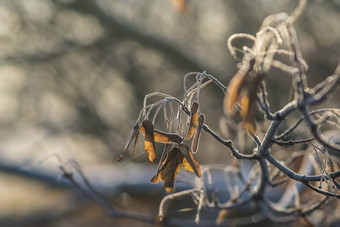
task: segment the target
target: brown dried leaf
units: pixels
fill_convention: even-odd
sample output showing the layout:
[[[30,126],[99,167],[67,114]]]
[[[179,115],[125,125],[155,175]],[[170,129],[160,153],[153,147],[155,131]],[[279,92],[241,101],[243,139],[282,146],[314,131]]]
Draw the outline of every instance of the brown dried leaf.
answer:
[[[198,148],[200,136],[205,117],[204,114],[201,114],[198,119],[198,124],[195,134],[193,141],[192,139],[192,144],[191,149],[193,153],[196,153]]]
[[[241,109],[242,110],[240,110],[243,116],[243,127],[246,128],[251,135],[254,135],[256,130],[255,113],[255,106],[253,102],[251,100],[250,102],[249,96],[242,96],[240,103]]]
[[[256,124],[255,117],[256,105],[257,89],[264,77],[264,74],[252,71],[255,63],[255,59],[251,56],[245,55],[243,59],[242,66],[230,82],[228,88],[228,92],[224,99],[224,109],[227,114],[232,114],[238,101],[240,102],[241,110],[240,110],[243,117],[243,125],[248,131],[252,135],[254,135],[256,131]],[[254,74],[250,74],[251,71]]]
[[[168,133],[160,131],[155,129],[154,132],[154,136],[155,142],[165,143],[166,144],[171,143],[175,143],[180,144],[183,140],[183,138],[177,134],[173,133]]]
[[[254,58],[250,55],[244,55],[242,63],[242,66],[238,71],[234,77],[233,77],[228,86],[228,91],[224,99],[224,109],[225,113],[230,115],[233,113],[236,104],[239,99],[240,94],[245,87],[249,84],[247,80],[248,77],[249,79],[249,74],[253,69],[255,62],[255,58]]]
[[[187,146],[184,144],[180,144],[179,149],[181,153],[184,157],[183,161],[183,165],[187,170],[195,173],[197,177],[201,178],[201,172],[199,164],[194,158],[193,154],[190,152],[188,146]]]
[[[173,133],[168,133],[155,129],[153,129],[153,133],[154,139],[155,142],[166,143],[164,144],[175,143],[180,144],[183,140],[183,139],[180,135]],[[141,126],[140,131],[144,136],[145,134],[145,129],[146,128],[142,127]]]
[[[180,135],[172,133],[168,133],[160,131],[156,129],[154,129],[152,122],[148,120],[144,120],[143,123],[142,127],[140,127],[140,131],[145,137],[144,143],[145,151],[147,152],[150,161],[154,162],[156,155],[155,142],[166,143],[164,144],[175,143],[180,144],[183,140],[183,139]]]
[[[241,112],[243,116],[243,125],[248,131],[251,135],[254,135],[256,131],[256,122],[255,118],[256,112],[256,104],[257,90],[260,84],[264,77],[265,76],[261,74],[257,74],[256,77],[253,77],[249,79],[249,83],[247,83],[247,90],[241,93],[240,104],[241,108]]]
[[[164,186],[167,192],[172,192],[173,190],[174,185],[174,181],[180,170],[182,166],[183,158],[183,157],[180,151],[177,147],[174,147],[169,153],[161,169],[160,170],[151,180],[152,183],[156,183],[160,181],[164,181]]]
[[[221,225],[226,218],[229,213],[229,210],[225,209],[222,209],[219,213],[215,223],[217,224],[215,225]]]
[[[167,192],[172,192],[174,185],[174,181],[180,170],[183,165],[187,170],[195,173],[198,177],[201,177],[201,171],[198,162],[194,158],[193,154],[189,150],[187,146],[183,144],[179,144],[179,148],[175,147],[169,152],[162,166],[159,171],[157,171],[156,175],[150,180],[152,183],[156,183],[160,181],[164,181],[164,186]]]
[[[234,109],[239,98],[240,93],[245,83],[245,81],[248,71],[244,72],[244,71],[239,70],[235,76],[233,77],[228,86],[228,91],[225,96],[224,101],[224,111],[229,115],[231,115],[234,111]]]
[[[143,123],[143,129],[145,137],[144,142],[144,148],[148,155],[150,161],[153,162],[155,161],[156,157],[156,151],[154,137],[154,130],[152,122],[148,120],[144,120]]]
[[[191,138],[195,132],[198,121],[198,110],[199,104],[195,101],[194,103],[193,101],[191,108],[190,123],[188,131],[186,137],[187,140]]]

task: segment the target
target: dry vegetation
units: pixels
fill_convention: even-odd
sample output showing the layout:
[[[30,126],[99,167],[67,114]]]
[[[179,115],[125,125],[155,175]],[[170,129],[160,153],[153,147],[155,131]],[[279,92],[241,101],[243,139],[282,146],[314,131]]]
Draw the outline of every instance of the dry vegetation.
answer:
[[[339,189],[340,125],[339,93],[340,69],[339,63],[340,31],[338,27],[340,5],[336,2],[280,1],[274,6],[268,1],[205,1],[200,3],[187,0],[157,1],[63,0],[8,0],[0,3],[0,17],[4,22],[0,29],[1,66],[0,124],[2,128],[0,147],[2,178],[0,225],[13,226],[45,225],[61,226],[162,225],[166,226],[259,225],[327,225],[336,224],[340,193]],[[133,129],[128,137],[129,126]]]

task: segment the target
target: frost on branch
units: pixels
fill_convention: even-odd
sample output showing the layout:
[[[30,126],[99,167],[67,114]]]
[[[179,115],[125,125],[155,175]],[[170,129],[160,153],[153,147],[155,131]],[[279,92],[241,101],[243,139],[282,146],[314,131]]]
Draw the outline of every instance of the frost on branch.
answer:
[[[202,209],[219,208],[220,212],[216,217],[216,224],[228,222],[228,211],[248,204],[254,209],[261,209],[259,219],[268,218],[275,222],[290,222],[307,215],[314,211],[322,212],[321,207],[327,202],[329,197],[340,198],[339,190],[340,186],[336,179],[340,176],[338,157],[340,157],[339,135],[340,121],[340,109],[329,108],[309,110],[311,107],[326,101],[328,97],[335,93],[340,81],[340,66],[324,81],[312,88],[308,87],[307,64],[302,57],[293,23],[303,11],[306,1],[300,1],[297,7],[291,15],[280,13],[266,17],[259,31],[254,35],[241,33],[232,35],[228,40],[228,48],[232,56],[238,60],[236,50],[242,54],[237,72],[226,87],[213,76],[205,72],[188,73],[184,78],[184,96],[182,100],[170,95],[155,92],[145,97],[144,104],[128,142],[120,159],[124,156],[132,139],[140,132],[145,136],[145,149],[151,162],[156,160],[155,143],[165,143],[164,149],[155,175],[151,180],[152,184],[162,180],[167,193],[173,191],[177,175],[182,167],[196,174],[197,179],[193,189],[176,192],[165,197],[160,205],[159,214],[161,220],[171,222],[173,217],[166,215],[166,204],[175,198],[180,198],[190,195],[197,206],[196,223],[200,222],[200,213]],[[231,140],[225,140],[204,123],[205,116],[201,112],[200,93],[203,88],[214,83],[224,97],[223,109],[229,118],[237,111],[242,118],[244,130],[254,142],[253,154],[242,154],[233,144]],[[198,147],[201,130],[210,135],[229,149],[236,160],[232,166],[217,167],[212,165],[200,166],[194,157]],[[273,113],[270,108],[266,86],[267,77],[276,77],[270,74],[270,68],[277,68],[290,76],[294,93],[293,97],[285,106]],[[223,172],[227,189],[223,189],[228,199],[221,201],[216,189],[211,188],[215,179],[212,174],[213,169]],[[262,112],[266,121],[271,123],[259,134],[257,130],[256,113],[259,109]],[[241,50],[232,45],[234,39],[249,39],[253,43],[251,47],[244,46]],[[167,133],[153,127],[162,110]],[[286,150],[292,154],[285,160],[278,160],[273,152]],[[276,191],[282,191],[282,196],[274,201],[266,193]],[[297,112],[299,116],[291,126],[287,118]],[[321,130],[333,128],[333,134],[327,138]],[[195,77],[196,82],[187,88],[187,77]],[[148,99],[154,96],[160,97],[159,101],[148,104]],[[279,55],[287,56],[289,60],[283,61],[275,58]],[[192,139],[191,151],[183,142]],[[182,120],[185,115],[189,118],[187,127]],[[310,136],[304,137],[309,133],[299,134],[302,130],[309,131]],[[244,169],[244,160],[248,160],[248,169]],[[242,223],[242,217],[234,220]],[[259,135],[264,135],[262,139]]]
[[[340,157],[339,135],[340,121],[340,110],[336,108],[310,109],[320,104],[326,102],[328,98],[336,93],[340,78],[340,65],[336,68],[334,74],[314,87],[308,87],[308,66],[302,56],[293,24],[303,11],[307,1],[301,0],[295,10],[289,15],[282,13],[271,15],[265,18],[259,31],[254,35],[243,33],[233,35],[228,39],[227,46],[231,55],[239,62],[237,72],[226,86],[213,76],[205,72],[191,72],[184,76],[184,97],[180,99],[167,94],[155,92],[146,96],[135,125],[118,160],[123,159],[133,139],[138,142],[139,133],[144,136],[144,149],[151,162],[159,161],[155,174],[151,179],[152,183],[164,182],[165,189],[169,194],[161,201],[159,209],[159,220],[165,223],[182,224],[194,222],[209,223],[209,220],[204,220],[201,215],[201,211],[210,209],[219,211],[212,214],[216,225],[231,223],[254,223],[266,219],[279,223],[291,222],[303,217],[311,223],[322,223],[308,215],[313,212],[326,212],[323,205],[332,203],[330,198],[340,199],[340,185],[337,180],[340,175],[338,157]],[[224,138],[212,130],[205,122],[206,115],[202,114],[200,97],[201,89],[214,84],[225,98],[222,107],[227,115],[227,127],[234,127],[238,122],[232,123],[232,116],[237,112],[241,117],[242,130],[235,129],[236,134],[246,134],[253,144],[252,153],[244,153],[245,147],[240,143],[233,143],[235,138]],[[202,132],[224,145],[235,158],[231,165],[200,165],[195,155],[199,150],[199,142]],[[272,68],[279,69],[291,79],[291,86],[294,94],[288,102],[276,112],[271,111],[269,99],[271,93],[267,91],[266,80],[276,77],[270,73]],[[175,199],[182,199],[190,195],[196,207],[196,220],[178,220],[172,215],[167,213],[169,202]],[[190,190],[176,191],[176,179],[182,167],[198,177]],[[231,215],[232,211],[248,205],[253,212],[247,217]],[[253,45],[238,48],[233,45],[234,39],[249,39]],[[195,82],[188,87],[188,77],[195,77]],[[164,144],[163,151],[159,153],[157,144]],[[259,112],[263,114],[265,120],[261,121],[257,117]],[[224,178],[220,179],[215,175],[216,171],[222,173]],[[157,101],[149,103],[150,98],[158,98]],[[137,142],[134,142],[134,154],[137,148]],[[287,60],[283,60],[277,56],[285,56]],[[191,148],[185,144],[191,141]],[[285,152],[285,155],[276,155],[280,152]],[[225,185],[221,189],[217,185]],[[240,53],[241,59],[237,58]]]

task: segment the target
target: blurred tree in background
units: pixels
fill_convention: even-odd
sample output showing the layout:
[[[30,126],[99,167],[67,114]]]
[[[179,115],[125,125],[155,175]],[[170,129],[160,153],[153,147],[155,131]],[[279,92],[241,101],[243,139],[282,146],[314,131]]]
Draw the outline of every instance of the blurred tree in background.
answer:
[[[255,34],[266,16],[280,12],[292,12],[298,1],[286,0],[274,2],[269,0],[187,1],[185,6],[178,5],[181,1],[159,0],[147,1],[127,0],[0,0],[0,7],[0,148],[0,202],[0,226],[7,226],[90,226],[99,225],[104,226],[147,225],[133,220],[109,219],[96,205],[61,178],[60,164],[68,167],[69,160],[76,160],[97,190],[119,208],[154,215],[158,212],[158,205],[165,193],[161,186],[148,183],[156,166],[146,167],[147,156],[141,147],[134,158],[130,153],[124,162],[118,164],[115,160],[119,154],[142,106],[143,99],[146,94],[157,91],[179,97],[183,96],[183,76],[190,71],[200,72],[205,71],[213,75],[226,85],[237,70],[235,61],[227,51],[226,40],[230,35],[240,32]],[[340,57],[340,3],[334,0],[326,1],[309,1],[304,12],[295,24],[302,53],[309,66],[308,74],[310,85],[315,85],[333,73]],[[207,116],[206,122],[218,132],[225,135],[232,133],[223,127],[225,120],[222,107],[223,97],[218,90],[208,87],[201,96],[202,109]],[[267,79],[273,111],[283,106],[289,98],[291,80],[283,72],[272,70],[278,75]],[[209,137],[203,135],[197,159],[203,164],[232,162],[231,156],[222,145],[216,143]],[[340,107],[337,97],[332,97],[330,106]],[[233,43],[240,48],[248,43],[243,40]]]

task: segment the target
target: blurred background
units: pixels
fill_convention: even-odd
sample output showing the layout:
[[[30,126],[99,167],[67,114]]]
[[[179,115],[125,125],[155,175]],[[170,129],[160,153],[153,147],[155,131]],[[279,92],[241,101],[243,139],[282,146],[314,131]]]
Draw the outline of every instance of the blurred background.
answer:
[[[237,70],[236,63],[227,50],[226,41],[229,36],[237,32],[255,34],[266,16],[284,11],[290,14],[297,4],[297,0],[284,0],[275,2],[268,0],[191,1],[167,0],[0,0],[0,209],[0,226],[93,226],[114,226],[131,225],[142,226],[146,224],[129,220],[116,220],[106,217],[97,205],[62,180],[59,166],[73,159],[79,164],[96,188],[104,193],[118,208],[156,215],[160,200],[165,194],[161,184],[151,185],[148,180],[153,176],[156,166],[149,164],[141,142],[136,156],[132,158],[132,150],[122,162],[117,163],[116,158],[120,153],[142,107],[143,99],[146,94],[157,91],[183,99],[183,78],[186,73],[207,71],[226,85]],[[295,25],[302,53],[309,67],[308,73],[309,85],[313,86],[334,72],[340,56],[340,2],[336,0],[308,1],[306,9]],[[208,125],[221,135],[230,135],[223,126],[225,121],[222,107],[223,93],[213,84],[202,91],[200,103]],[[289,99],[291,77],[277,70],[272,70],[267,80],[271,103],[273,110],[283,106]],[[200,164],[227,163],[232,159],[226,149],[203,133],[197,158]],[[327,106],[340,107],[339,103],[333,95]],[[251,43],[239,39],[233,43],[240,48]]]

